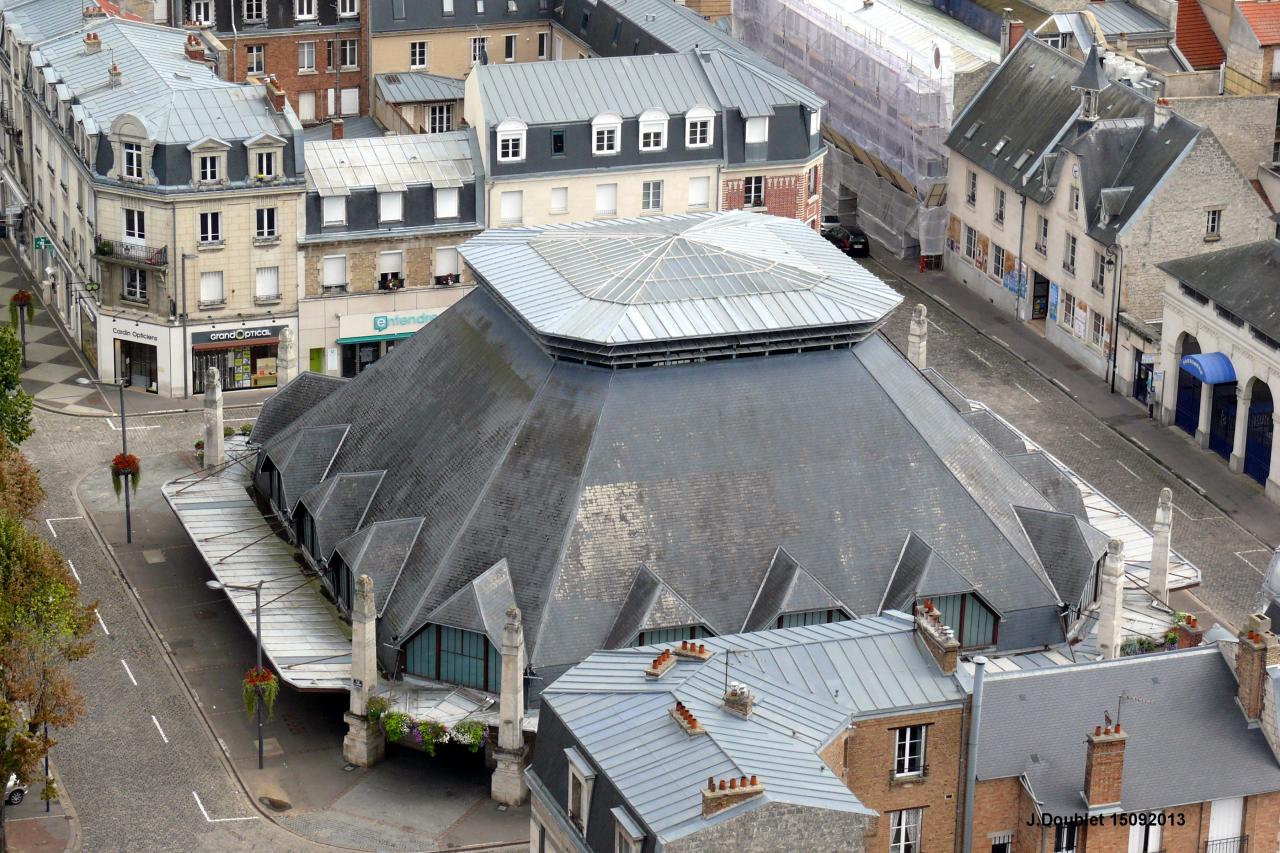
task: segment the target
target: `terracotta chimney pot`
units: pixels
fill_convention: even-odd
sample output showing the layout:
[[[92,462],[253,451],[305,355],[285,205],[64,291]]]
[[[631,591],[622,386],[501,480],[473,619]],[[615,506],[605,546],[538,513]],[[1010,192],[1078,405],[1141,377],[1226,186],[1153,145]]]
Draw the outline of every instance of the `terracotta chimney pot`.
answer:
[[[729,790],[736,790],[738,786],[737,779],[729,779]]]
[[[758,784],[757,777],[755,774],[750,777],[750,785],[754,787]]]
[[[1095,726],[1095,736],[1101,736],[1102,734],[1102,726],[1098,725],[1100,726]]]
[[[1114,727],[1114,734],[1118,735],[1122,734],[1121,728],[1119,723],[1117,722]]]
[[[709,777],[708,782],[708,790],[715,792],[715,784],[714,777]]]
[[[725,780],[721,779],[719,782],[718,788],[720,791],[724,791],[728,788]]]

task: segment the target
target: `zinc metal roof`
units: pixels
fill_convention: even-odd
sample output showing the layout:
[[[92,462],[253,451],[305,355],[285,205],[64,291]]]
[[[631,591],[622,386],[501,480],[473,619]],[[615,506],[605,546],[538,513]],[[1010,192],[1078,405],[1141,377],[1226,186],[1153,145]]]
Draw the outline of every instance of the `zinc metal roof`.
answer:
[[[1104,34],[1109,37],[1125,34],[1130,38],[1153,38],[1161,36],[1172,38],[1173,32],[1169,26],[1143,10],[1123,0],[1106,0],[1106,2],[1091,2],[1086,9],[1093,14]]]
[[[648,679],[642,671],[664,646],[597,652],[553,682],[542,694],[542,701],[555,712],[634,811],[665,842],[702,827],[701,789],[708,777],[758,775],[766,790],[758,802],[775,801],[826,809],[871,813],[817,755],[852,717],[963,702],[963,691],[954,677],[943,674],[915,638],[912,622],[898,613],[863,620],[718,637],[700,641],[716,653],[707,662],[681,659],[660,679]],[[729,679],[746,684],[755,698],[751,714],[744,719],[722,709],[727,655]],[[690,738],[668,713],[679,699],[707,730],[707,735]]]
[[[810,228],[795,220],[734,211],[485,231],[462,246],[460,252],[481,277],[539,333],[612,346],[654,341],[749,334],[801,327],[880,323],[902,298],[862,266],[851,262]]]
[[[100,35],[101,50],[86,54],[80,31],[62,36],[41,44],[41,55],[59,79],[66,84],[100,127],[109,128],[116,117],[127,112],[139,116],[154,140],[160,143],[185,143],[211,136],[230,140],[247,139],[264,132],[289,136],[295,123],[271,110],[262,87],[229,82],[218,78],[212,68],[185,58],[185,31],[155,25],[106,17],[85,28]],[[114,61],[124,74],[114,85],[107,72]]]
[[[473,132],[467,129],[436,134],[401,135],[309,142],[304,150],[308,190],[323,195],[345,195],[352,189],[373,187],[387,190],[402,189],[409,185],[429,184],[436,187],[458,187],[475,180],[473,159]]]
[[[395,72],[375,75],[375,81],[379,94],[384,101],[393,104],[459,100],[463,98],[464,82],[460,80],[421,72]]]
[[[92,0],[19,0],[19,2],[5,2],[0,7],[3,12],[6,28],[24,41],[35,43],[66,33],[81,30],[87,20],[84,15],[85,7],[95,5]]]
[[[530,124],[588,121],[605,112],[633,119],[648,110],[657,110],[678,116],[697,106],[716,110],[737,109],[747,116],[771,115],[775,106],[802,104],[815,109],[824,103],[813,92],[789,79],[769,72],[735,54],[718,51],[703,51],[704,56],[691,52],[586,59],[572,62],[543,62],[483,65],[476,69],[486,122],[493,126],[507,119],[518,119]]]

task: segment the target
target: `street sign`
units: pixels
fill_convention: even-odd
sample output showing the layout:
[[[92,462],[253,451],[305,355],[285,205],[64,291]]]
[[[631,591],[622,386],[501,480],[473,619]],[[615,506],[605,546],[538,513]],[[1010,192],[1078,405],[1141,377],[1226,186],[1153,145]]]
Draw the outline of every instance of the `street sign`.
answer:
[[[34,239],[34,247],[37,251],[53,248],[52,240],[46,236],[36,236]]]
[[[362,679],[352,678],[353,688],[358,690],[363,688],[364,685]]]

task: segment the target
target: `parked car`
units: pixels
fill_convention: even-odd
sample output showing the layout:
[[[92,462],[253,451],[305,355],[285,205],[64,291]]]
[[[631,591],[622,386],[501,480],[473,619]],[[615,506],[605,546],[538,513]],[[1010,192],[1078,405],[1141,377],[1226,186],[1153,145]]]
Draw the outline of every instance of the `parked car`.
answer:
[[[28,789],[27,785],[18,781],[16,775],[11,775],[6,786],[5,800],[8,805],[17,805],[22,802]]]
[[[822,234],[827,240],[851,257],[870,257],[870,246],[869,239],[865,233],[856,227],[845,227],[838,224],[824,224]]]

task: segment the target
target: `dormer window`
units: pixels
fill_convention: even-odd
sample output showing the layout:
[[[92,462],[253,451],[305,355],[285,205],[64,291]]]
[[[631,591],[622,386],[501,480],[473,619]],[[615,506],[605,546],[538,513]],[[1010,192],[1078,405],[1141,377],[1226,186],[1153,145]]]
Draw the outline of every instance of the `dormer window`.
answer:
[[[198,157],[199,169],[199,181],[202,183],[210,183],[217,182],[220,178],[220,157],[215,154],[211,155],[202,155]]]
[[[275,166],[276,156],[274,151],[260,151],[256,153],[255,160],[258,177],[262,179],[270,179],[276,177],[276,170]]]
[[[592,120],[593,138],[593,155],[610,155],[620,153],[620,143],[621,118],[613,114],[603,114]]]
[[[316,19],[316,0],[295,0],[295,20],[312,20]]]
[[[522,122],[517,120],[506,120],[499,124],[496,131],[497,151],[497,161],[502,162],[522,162],[525,158],[525,147],[527,126]]]
[[[595,770],[575,747],[567,747],[565,751],[569,774],[566,809],[570,823],[585,837],[589,823],[589,813],[592,789],[596,775]]]
[[[686,113],[686,148],[703,148],[710,147],[713,143],[713,128],[714,112],[707,108],[697,107]]]
[[[745,144],[760,144],[768,142],[768,117],[751,117],[746,120],[745,131]]]
[[[810,115],[810,135],[817,135],[820,133],[821,117],[821,113],[820,109],[815,109]]]
[[[665,113],[651,109],[642,114],[639,121],[639,147],[641,151],[663,151],[666,147],[666,135],[668,118]]]
[[[122,172],[122,177],[128,180],[140,181],[144,179],[143,150],[140,144],[127,142],[122,144],[123,159]]]

